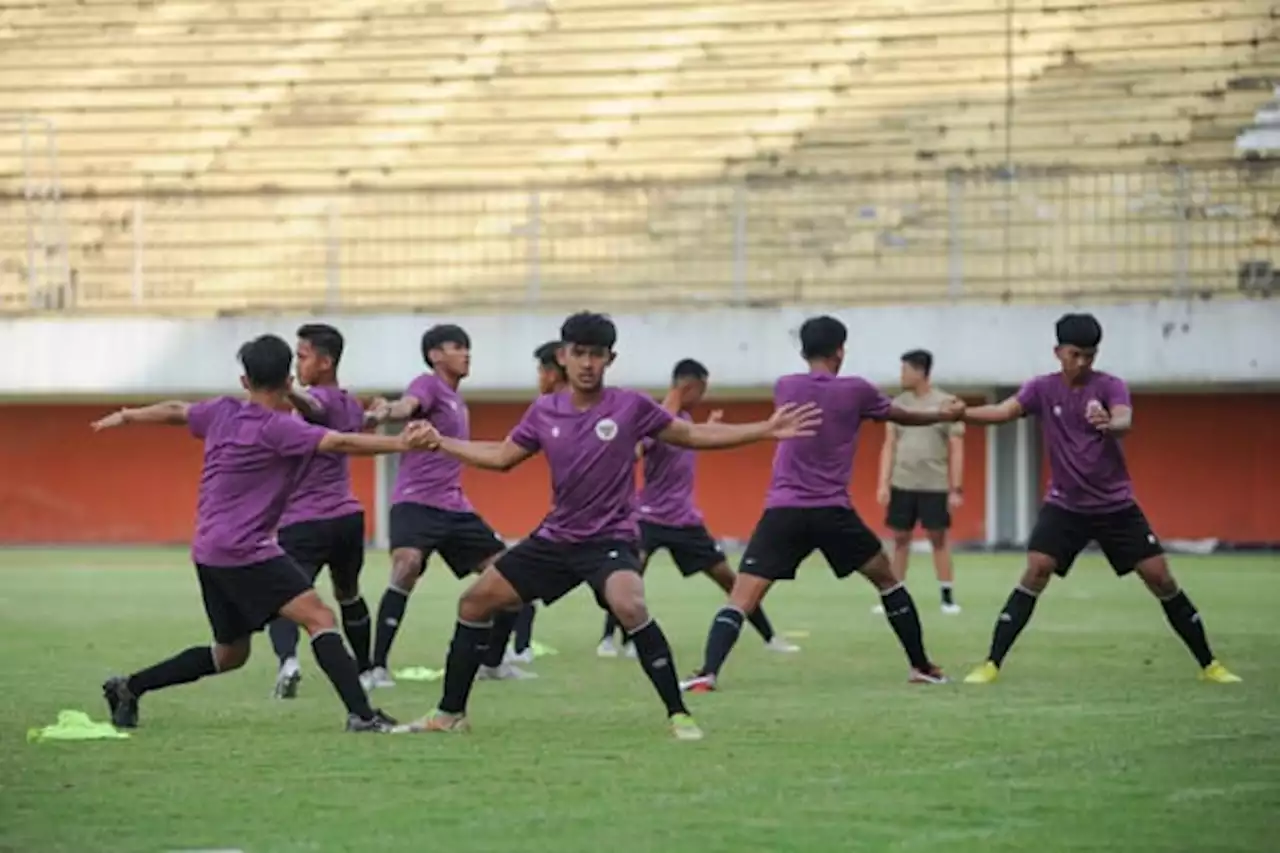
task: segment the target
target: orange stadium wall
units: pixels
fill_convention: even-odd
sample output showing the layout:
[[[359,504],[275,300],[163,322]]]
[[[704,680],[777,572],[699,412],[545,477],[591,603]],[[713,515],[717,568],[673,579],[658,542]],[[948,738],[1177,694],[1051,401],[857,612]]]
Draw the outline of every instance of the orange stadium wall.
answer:
[[[180,429],[138,428],[93,435],[86,425],[111,406],[74,404],[13,404],[0,407],[0,544],[43,543],[182,543],[190,537],[200,459],[200,444]],[[1164,538],[1217,538],[1239,542],[1276,541],[1280,536],[1276,513],[1280,464],[1269,430],[1256,425],[1280,423],[1280,394],[1222,395],[1163,394],[1138,396],[1139,431],[1128,445],[1128,457],[1145,510]],[[761,446],[701,455],[697,495],[713,531],[724,537],[745,538],[758,515],[769,472],[771,447]],[[518,536],[530,530],[548,507],[548,473],[540,458],[505,476],[468,470],[465,487],[480,511],[505,535]],[[985,536],[986,439],[982,430],[970,429],[966,444],[966,503],[956,516],[956,539],[980,542]],[[876,467],[884,429],[872,424],[862,436],[851,493],[855,502],[877,527],[882,515],[874,503]],[[525,407],[518,403],[474,403],[471,427],[476,438],[502,438]],[[355,490],[366,507],[374,507],[375,476],[372,461],[353,460]],[[765,403],[730,403],[725,406],[728,420],[749,420],[765,414]]]

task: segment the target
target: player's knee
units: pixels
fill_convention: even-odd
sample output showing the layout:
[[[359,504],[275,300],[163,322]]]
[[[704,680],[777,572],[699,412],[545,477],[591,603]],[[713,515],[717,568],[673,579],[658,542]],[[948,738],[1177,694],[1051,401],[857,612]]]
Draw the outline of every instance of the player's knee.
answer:
[[[627,595],[610,603],[610,608],[624,629],[630,632],[644,625],[650,618],[648,609],[643,597]]]
[[[880,591],[887,590],[903,582],[893,573],[891,565],[886,555],[882,551],[859,569],[860,573]]]
[[[895,531],[893,533],[893,541],[895,548],[902,550],[909,549],[912,541],[913,535],[911,531]]]
[[[947,546],[947,535],[945,530],[928,530],[925,535],[933,550],[944,550]]]
[[[298,623],[312,636],[324,631],[337,629],[337,620],[332,610],[317,599],[315,605],[307,607],[299,614],[302,620]]]
[[[458,607],[458,618],[463,621],[480,623],[490,620],[498,611],[506,609],[517,609],[520,603],[519,598],[504,594],[489,581],[489,575],[483,575],[460,595]]]
[[[1047,586],[1056,568],[1055,560],[1044,555],[1033,554],[1028,560],[1028,564],[1020,582],[1022,587],[1032,592],[1039,592]]]
[[[393,552],[390,584],[405,592],[411,592],[424,568],[424,557],[418,552],[411,549],[403,549]]]
[[[1136,572],[1150,591],[1159,598],[1167,598],[1177,594],[1178,586],[1169,568],[1167,561],[1162,555],[1142,562],[1135,567]]]
[[[215,644],[213,648],[215,667],[219,673],[229,672],[243,667],[250,657],[251,645],[249,638],[243,638],[229,644]]]

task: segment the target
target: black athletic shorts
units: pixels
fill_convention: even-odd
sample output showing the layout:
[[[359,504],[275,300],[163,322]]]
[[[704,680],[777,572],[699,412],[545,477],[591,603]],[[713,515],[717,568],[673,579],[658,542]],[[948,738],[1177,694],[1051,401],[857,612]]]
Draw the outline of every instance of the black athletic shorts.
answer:
[[[633,542],[605,539],[571,543],[553,542],[533,536],[521,541],[496,561],[496,568],[517,592],[525,603],[540,600],[548,606],[584,582],[591,587],[599,604],[604,608],[604,589],[607,578],[616,571],[640,571],[641,565],[637,545]]]
[[[895,487],[890,490],[890,498],[886,515],[886,526],[895,531],[913,531],[917,523],[927,531],[944,531],[950,529],[951,523],[947,492],[899,489]]]
[[[641,537],[641,550],[647,559],[663,548],[667,549],[681,574],[686,577],[707,571],[725,560],[722,550],[703,525],[685,526],[669,526],[640,521],[639,526]]]
[[[844,578],[861,568],[884,550],[878,536],[866,526],[854,510],[846,507],[831,506],[815,508],[767,508],[753,531],[740,565],[741,573],[774,580],[793,580],[799,566],[814,550],[820,551],[837,577]]]
[[[1128,574],[1141,562],[1164,553],[1163,547],[1137,504],[1106,513],[1088,514],[1068,510],[1046,502],[1042,505],[1028,544],[1028,551],[1050,556],[1056,563],[1055,573],[1065,577],[1079,553],[1092,541],[1097,542],[1117,576]]]
[[[438,552],[456,576],[462,578],[477,571],[486,561],[505,550],[506,545],[478,514],[448,511],[415,503],[404,502],[392,505],[390,512],[390,549],[413,548],[423,553],[424,567],[433,552]]]
[[[299,522],[280,528],[277,536],[280,546],[313,580],[322,568],[328,566],[334,587],[339,590],[349,591],[355,589],[363,566],[365,546],[364,512],[358,512],[335,518]]]
[[[310,578],[289,556],[284,556],[241,567],[214,567],[196,564],[205,610],[216,642],[226,645],[247,637],[260,630],[277,615],[279,610],[291,600],[313,588]]]

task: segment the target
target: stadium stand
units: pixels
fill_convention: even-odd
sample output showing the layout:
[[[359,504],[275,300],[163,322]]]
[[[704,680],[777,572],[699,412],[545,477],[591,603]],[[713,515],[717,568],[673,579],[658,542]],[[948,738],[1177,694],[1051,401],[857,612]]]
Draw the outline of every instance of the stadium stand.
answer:
[[[403,2],[48,2],[8,5],[0,13],[0,90],[8,111],[49,121],[57,141],[57,216],[48,215],[52,165],[23,149],[12,125],[0,139],[0,307],[203,312],[320,307],[434,307],[565,303],[843,302],[948,298],[1018,299],[1235,291],[1240,264],[1276,254],[1280,191],[1271,161],[1229,162],[1280,80],[1277,18],[1257,0],[1117,0],[1084,4],[969,0],[835,2],[831,0],[539,0]],[[40,238],[31,237],[32,186],[43,214]],[[53,285],[57,298],[33,298]]]

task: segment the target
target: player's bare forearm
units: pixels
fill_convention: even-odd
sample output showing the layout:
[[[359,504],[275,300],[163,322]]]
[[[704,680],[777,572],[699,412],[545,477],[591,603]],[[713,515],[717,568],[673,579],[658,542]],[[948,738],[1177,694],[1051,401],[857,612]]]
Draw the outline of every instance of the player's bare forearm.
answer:
[[[926,426],[954,420],[954,418],[941,411],[920,411],[904,409],[894,405],[890,410],[887,420],[893,423],[905,426]]]
[[[672,422],[658,434],[657,438],[670,444],[697,450],[729,449],[761,441],[770,437],[770,424],[765,421],[745,424],[706,423],[696,424],[677,420]]]
[[[977,425],[999,425],[1017,420],[1024,414],[1022,406],[1016,397],[1011,397],[1001,402],[1002,403],[966,408],[962,419],[965,423]]]
[[[367,420],[371,418],[374,424],[407,421],[419,410],[421,403],[417,398],[406,395],[393,402],[380,405],[371,410],[366,417]]]
[[[469,441],[445,437],[440,437],[438,451],[454,458],[467,465],[478,468],[497,471],[509,471],[534,454],[511,441],[496,442],[488,441]]]
[[[888,430],[880,455],[877,489],[882,490],[888,487],[892,470],[895,451],[895,441],[892,430]]]
[[[1111,410],[1107,430],[1110,434],[1122,437],[1131,431],[1133,424],[1133,411],[1131,407],[1125,406],[1116,406]]]
[[[949,450],[948,459],[950,487],[952,491],[958,492],[962,490],[963,486],[964,454],[963,439],[954,437],[949,440],[948,446]]]
[[[306,392],[295,388],[290,390],[288,394],[290,402],[306,421],[316,423],[323,418],[324,407],[318,400]]]
[[[401,436],[363,434],[330,431],[322,438],[317,449],[323,452],[328,452],[360,456],[373,456],[403,452],[408,447]]]
[[[120,411],[121,422],[125,424],[156,424],[180,426],[188,423],[188,414],[191,404],[183,401],[166,401],[139,408],[125,408]]]

